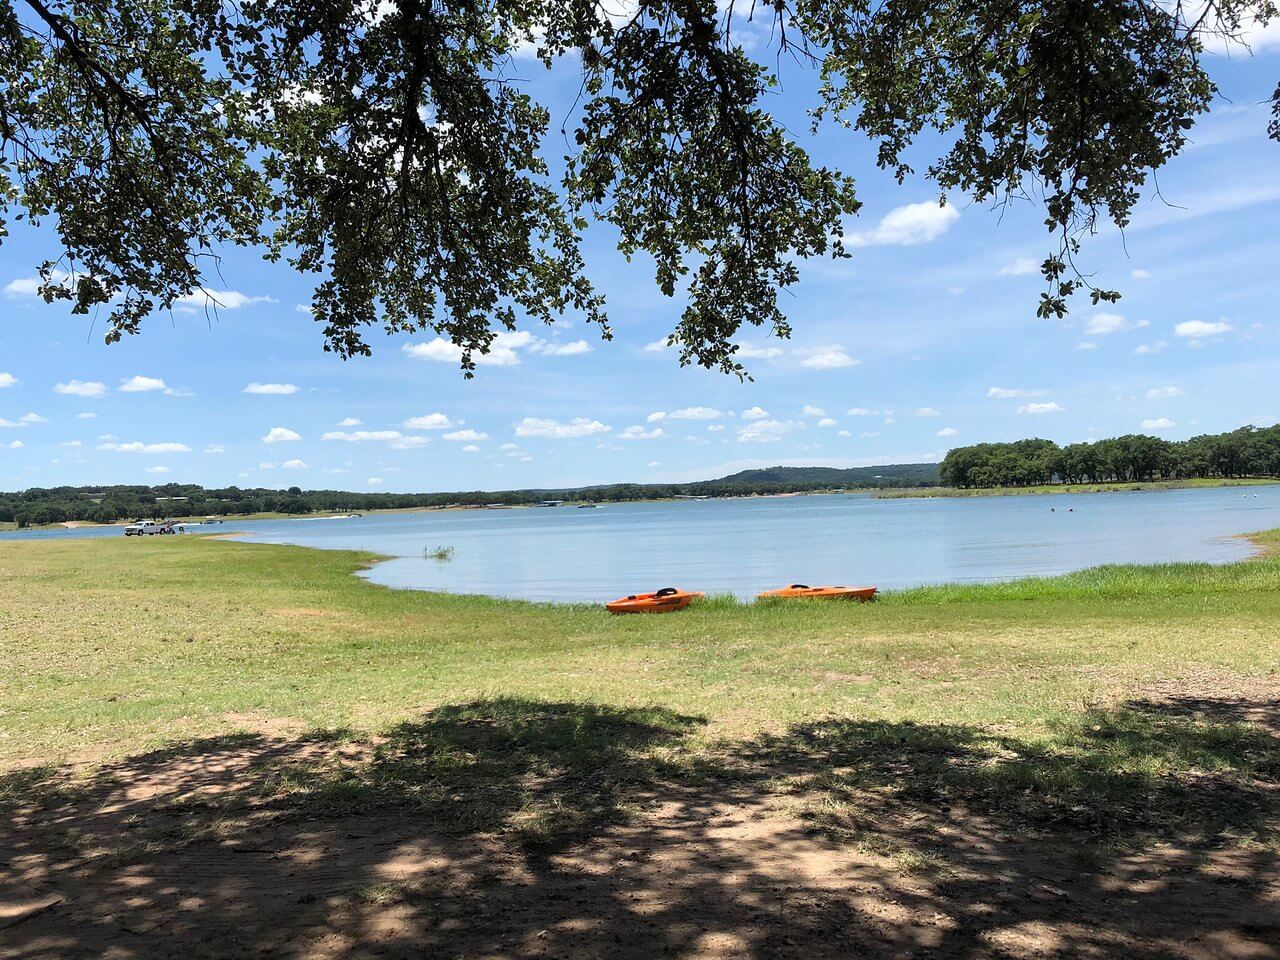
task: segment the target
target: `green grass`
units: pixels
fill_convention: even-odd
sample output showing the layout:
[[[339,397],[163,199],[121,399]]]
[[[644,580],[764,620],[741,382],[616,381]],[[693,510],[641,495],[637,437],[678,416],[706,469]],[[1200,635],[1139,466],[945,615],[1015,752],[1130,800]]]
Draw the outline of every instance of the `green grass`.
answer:
[[[1051,484],[1014,487],[981,488],[929,487],[876,490],[876,497],[884,499],[934,497],[947,498],[995,496],[1014,496],[1091,493],[1133,492],[1157,490],[1258,486],[1280,483],[1280,480],[1246,478],[1242,479],[1203,478],[1195,479],[1159,481],[1085,484]]]
[[[293,809],[331,815],[390,804],[419,806],[457,830],[506,830],[536,844],[623,816],[659,789],[714,781],[797,798],[802,814],[833,835],[867,837],[867,795],[999,811],[1045,825],[1153,830],[1211,820],[1241,828],[1264,811],[1244,785],[1280,774],[1276,740],[1233,716],[1208,718],[1189,708],[1171,713],[1149,693],[1157,683],[1223,695],[1274,685],[1280,654],[1280,558],[1266,557],[1226,566],[1103,567],[1055,578],[891,592],[868,606],[819,602],[743,604],[717,596],[676,615],[614,618],[595,605],[555,606],[377,588],[351,575],[373,556],[190,537],[0,543],[0,630],[7,665],[0,675],[0,767],[19,768],[0,782],[0,799],[26,797],[63,763],[108,761],[160,748],[181,754],[251,744],[260,733],[366,745],[359,761],[309,760],[269,767],[256,787]],[[902,868],[929,871],[934,865],[905,853]],[[1278,530],[1258,540],[1280,544]]]

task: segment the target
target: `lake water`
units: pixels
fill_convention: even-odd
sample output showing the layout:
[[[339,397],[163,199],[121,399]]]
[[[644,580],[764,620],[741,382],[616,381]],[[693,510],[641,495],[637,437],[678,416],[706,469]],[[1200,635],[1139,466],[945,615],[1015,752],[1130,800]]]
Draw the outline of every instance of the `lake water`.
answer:
[[[570,507],[381,514],[344,520],[227,521],[218,532],[240,532],[251,541],[379,552],[394,557],[362,575],[385,586],[547,600],[597,601],[668,586],[747,596],[789,583],[874,585],[891,588],[939,582],[984,581],[1060,573],[1100,564],[1181,561],[1231,562],[1249,556],[1249,546],[1233,535],[1280,526],[1280,485],[1106,494],[881,500],[862,494],[619,504],[589,510]],[[122,535],[117,527],[7,534],[0,537],[45,538]],[[442,545],[455,548],[450,562],[425,559],[422,552]]]

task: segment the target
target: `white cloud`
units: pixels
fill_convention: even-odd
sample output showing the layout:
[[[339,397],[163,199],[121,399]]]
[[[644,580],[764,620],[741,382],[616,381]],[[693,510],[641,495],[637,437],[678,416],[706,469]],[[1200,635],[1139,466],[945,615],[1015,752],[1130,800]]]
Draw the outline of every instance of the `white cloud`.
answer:
[[[806,428],[802,421],[782,421],[774,419],[761,419],[750,422],[739,429],[739,441],[746,442],[771,442],[786,434]]]
[[[655,439],[665,436],[664,430],[660,427],[646,431],[643,426],[636,425],[627,427],[616,436],[622,440],[636,440]]]
[[[308,466],[302,459],[292,459],[284,462],[282,465],[284,469],[304,469]]]
[[[9,429],[17,428],[21,426],[21,424],[15,421],[11,421],[0,416],[0,428]]]
[[[48,419],[33,412],[29,412],[21,417],[18,421],[23,425],[28,425],[48,422]]]
[[[469,444],[461,448],[463,452],[473,453],[480,452],[481,448],[472,444]]]
[[[750,421],[763,419],[769,417],[769,412],[758,406],[754,406],[741,412],[742,419]]]
[[[489,439],[489,434],[470,429],[464,429],[444,434],[443,439],[447,441],[477,442]]]
[[[86,420],[97,418],[97,414],[93,412],[82,412],[77,414],[77,419]]]
[[[1066,412],[1064,408],[1054,401],[1039,403],[1031,403],[1020,406],[1016,411],[1020,414],[1038,415],[1043,414]]]
[[[1151,275],[1148,271],[1141,269],[1135,269],[1131,271],[1131,277],[1136,280],[1145,280],[1150,279]]]
[[[520,448],[518,444],[508,442],[501,445],[499,449],[508,452],[518,452]]]
[[[108,440],[98,445],[99,450],[129,453],[159,454],[164,453],[186,453],[191,452],[191,448],[185,444],[176,442],[167,442],[145,443],[138,441],[120,443],[113,440]],[[111,436],[105,434],[103,438]]]
[[[546,356],[571,356],[585,354],[591,352],[592,346],[584,339],[561,344],[543,340],[535,341],[530,347],[530,352]]]
[[[234,310],[248,305],[260,303],[274,303],[279,302],[270,296],[252,296],[233,290],[220,291],[207,288],[201,288],[176,300],[177,308],[185,312],[193,312],[197,309],[206,309],[215,310],[219,309]]]
[[[216,455],[225,453],[225,448],[219,444],[208,444],[203,452],[208,455]]]
[[[959,431],[954,428],[948,427],[937,431],[937,436],[942,437],[948,437],[956,435]]]
[[[349,417],[338,422],[336,426],[343,427],[361,426],[362,422],[359,418]]]
[[[933,241],[944,234],[959,217],[959,212],[953,207],[928,201],[897,207],[884,216],[873,230],[850,233],[845,239],[847,245],[857,247],[880,245],[916,245]]]
[[[403,422],[404,428],[412,430],[431,430],[452,429],[461,425],[461,421],[455,422],[446,415],[438,412],[410,418]],[[359,425],[359,421],[355,420],[351,423],[343,422],[338,426],[346,426]]]
[[[260,462],[257,469],[260,471],[269,471],[275,469],[275,464],[268,462]]]
[[[798,354],[805,358],[799,364],[807,368],[820,370],[845,368],[859,365],[861,361],[848,355],[844,348],[839,345],[828,345],[798,350]]]
[[[79,440],[72,440],[70,441],[65,441],[59,444],[59,446],[69,448],[79,448],[83,446],[82,442]]]
[[[520,437],[537,437],[555,439],[568,439],[577,438],[610,432],[612,428],[597,420],[583,417],[574,418],[565,424],[553,419],[526,417],[515,426],[515,434]]]
[[[736,352],[737,357],[743,359],[774,359],[783,355],[784,351],[781,347],[765,347],[746,344],[739,346]]]
[[[918,417],[935,417],[940,415],[940,411],[934,408],[928,407],[921,407],[914,410],[914,415]]]
[[[998,275],[1003,276],[1020,276],[1032,274],[1038,272],[1040,266],[1039,262],[1031,258],[1018,258],[1012,263],[1002,268],[998,271]]]
[[[837,436],[844,438],[848,438],[852,437],[852,432],[843,429],[838,431]]]
[[[531,346],[536,340],[532,334],[522,331],[497,333],[487,353],[473,352],[472,359],[477,366],[514,366],[521,362],[517,350]],[[412,358],[437,362],[460,363],[463,353],[462,348],[438,336],[430,342],[404,345],[401,350]]]
[[[809,404],[805,404],[802,410],[802,415],[810,417],[823,417],[827,414],[824,409]]]
[[[1078,351],[1088,351],[1097,349],[1097,343],[1086,341],[1080,341],[1075,348]]]
[[[1043,389],[1006,388],[993,386],[988,389],[986,396],[990,398],[1011,399],[1037,398],[1047,395],[1048,391]]]
[[[1178,387],[1173,385],[1153,388],[1147,390],[1145,395],[1147,399],[1162,399],[1179,397],[1183,395],[1184,391]]]
[[[54,388],[55,393],[85,398],[99,398],[106,395],[107,389],[103,383],[94,381],[81,381],[73,379],[66,383],[57,383]]]
[[[21,449],[25,446],[21,440],[12,440],[8,445],[9,449]]]
[[[1212,322],[1195,320],[1178,323],[1174,328],[1175,335],[1185,338],[1198,339],[1224,334],[1234,329],[1232,325],[1225,321]]]
[[[5,372],[0,372],[0,389],[9,388],[13,387],[19,383],[19,380],[9,373]]]
[[[646,421],[650,423],[659,422],[666,419],[668,415],[665,411],[654,411],[647,416]]]
[[[667,350],[669,346],[667,338],[663,338],[646,344],[643,349],[646,352],[661,352]]]
[[[300,388],[296,385],[288,383],[268,383],[250,382],[243,390],[244,394],[275,396],[285,396],[297,393]]]
[[[431,442],[430,438],[413,435],[406,435],[394,430],[370,431],[361,430],[352,432],[338,431],[325,432],[322,436],[323,441],[337,441],[354,443],[373,442],[386,442],[392,449],[403,450],[419,448]]]
[[[170,473],[170,468],[163,466],[155,466],[147,468],[147,473],[154,474],[160,475]]]
[[[164,379],[136,375],[131,378],[122,382],[118,389],[121,393],[133,393],[162,391],[167,389]]]
[[[707,432],[720,432],[725,430],[726,426],[723,424],[711,424],[707,426]]]
[[[263,443],[272,444],[297,441],[301,439],[301,435],[291,429],[282,427],[273,427],[261,438]]]
[[[384,484],[384,480],[379,477],[369,477],[366,482],[366,486],[380,486]]]
[[[672,419],[681,420],[708,420],[719,419],[725,416],[724,411],[714,408],[699,406],[694,406],[673,411],[666,415]]]
[[[1166,342],[1161,340],[1150,344],[1143,344],[1138,346],[1133,352],[1137,355],[1151,355],[1159,353],[1166,349],[1168,345]]]
[[[1155,430],[1168,429],[1176,426],[1175,423],[1167,418],[1162,417],[1153,419],[1143,419],[1141,428]]]
[[[1090,317],[1086,324],[1085,333],[1091,335],[1105,335],[1132,330],[1149,326],[1149,322],[1145,320],[1132,321],[1120,314],[1101,312]]]
[[[879,415],[880,411],[863,407],[854,407],[847,410],[847,415],[852,416],[874,416]]]

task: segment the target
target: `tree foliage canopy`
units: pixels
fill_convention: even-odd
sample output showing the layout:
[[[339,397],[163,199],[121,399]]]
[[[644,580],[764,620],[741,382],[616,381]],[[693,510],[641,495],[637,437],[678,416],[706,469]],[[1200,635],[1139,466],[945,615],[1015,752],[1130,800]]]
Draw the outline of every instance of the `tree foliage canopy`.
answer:
[[[683,361],[742,374],[732,339],[745,323],[789,334],[778,294],[798,280],[797,259],[844,254],[841,224],[860,207],[848,172],[818,167],[764,104],[778,72],[735,40],[735,15],[770,21],[774,56],[792,56],[821,75],[814,123],[840,122],[878,143],[878,163],[905,179],[924,132],[940,134],[941,151],[922,171],[940,190],[996,204],[1022,197],[1042,203],[1054,250],[1045,258],[1041,315],[1062,315],[1087,282],[1072,264],[1081,242],[1104,217],[1124,226],[1148,176],[1185,146],[1187,132],[1216,93],[1200,59],[1206,38],[1233,38],[1277,15],[1275,0],[1215,0],[1190,6],[1158,0],[761,0],[753,4],[673,0],[586,0],[0,0],[0,242],[6,217],[49,225],[63,256],[40,265],[45,299],[70,301],[74,312],[106,311],[109,341],[137,331],[148,314],[169,309],[204,285],[226,245],[256,246],[317,278],[312,307],[328,348],[344,357],[371,352],[367,333],[433,331],[460,346],[467,373],[499,332],[571,311],[609,331],[604,302],[589,278],[579,245],[591,220],[611,225],[623,254],[651,258],[660,290],[686,303],[673,337]],[[519,78],[515,53],[579,68],[582,92],[560,138],[549,135],[553,119]],[[1280,87],[1270,134],[1280,139]],[[1095,303],[1119,293],[1089,288]]]

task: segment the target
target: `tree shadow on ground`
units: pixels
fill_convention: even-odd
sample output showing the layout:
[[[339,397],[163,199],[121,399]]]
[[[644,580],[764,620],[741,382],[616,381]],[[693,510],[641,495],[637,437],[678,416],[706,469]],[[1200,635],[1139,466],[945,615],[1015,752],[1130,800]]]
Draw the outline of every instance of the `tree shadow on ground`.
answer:
[[[338,957],[767,957],[1276,956],[1280,935],[1275,828],[1280,817],[1280,740],[1242,715],[1135,701],[1113,710],[1087,712],[1032,739],[986,729],[834,719],[804,724],[744,742],[708,744],[695,736],[703,721],[668,711],[503,699],[441,708],[370,743],[331,730],[293,741],[246,735],[196,741],[109,765],[84,778],[63,770],[19,771],[0,780],[9,831],[0,840],[0,957],[334,956]]]

